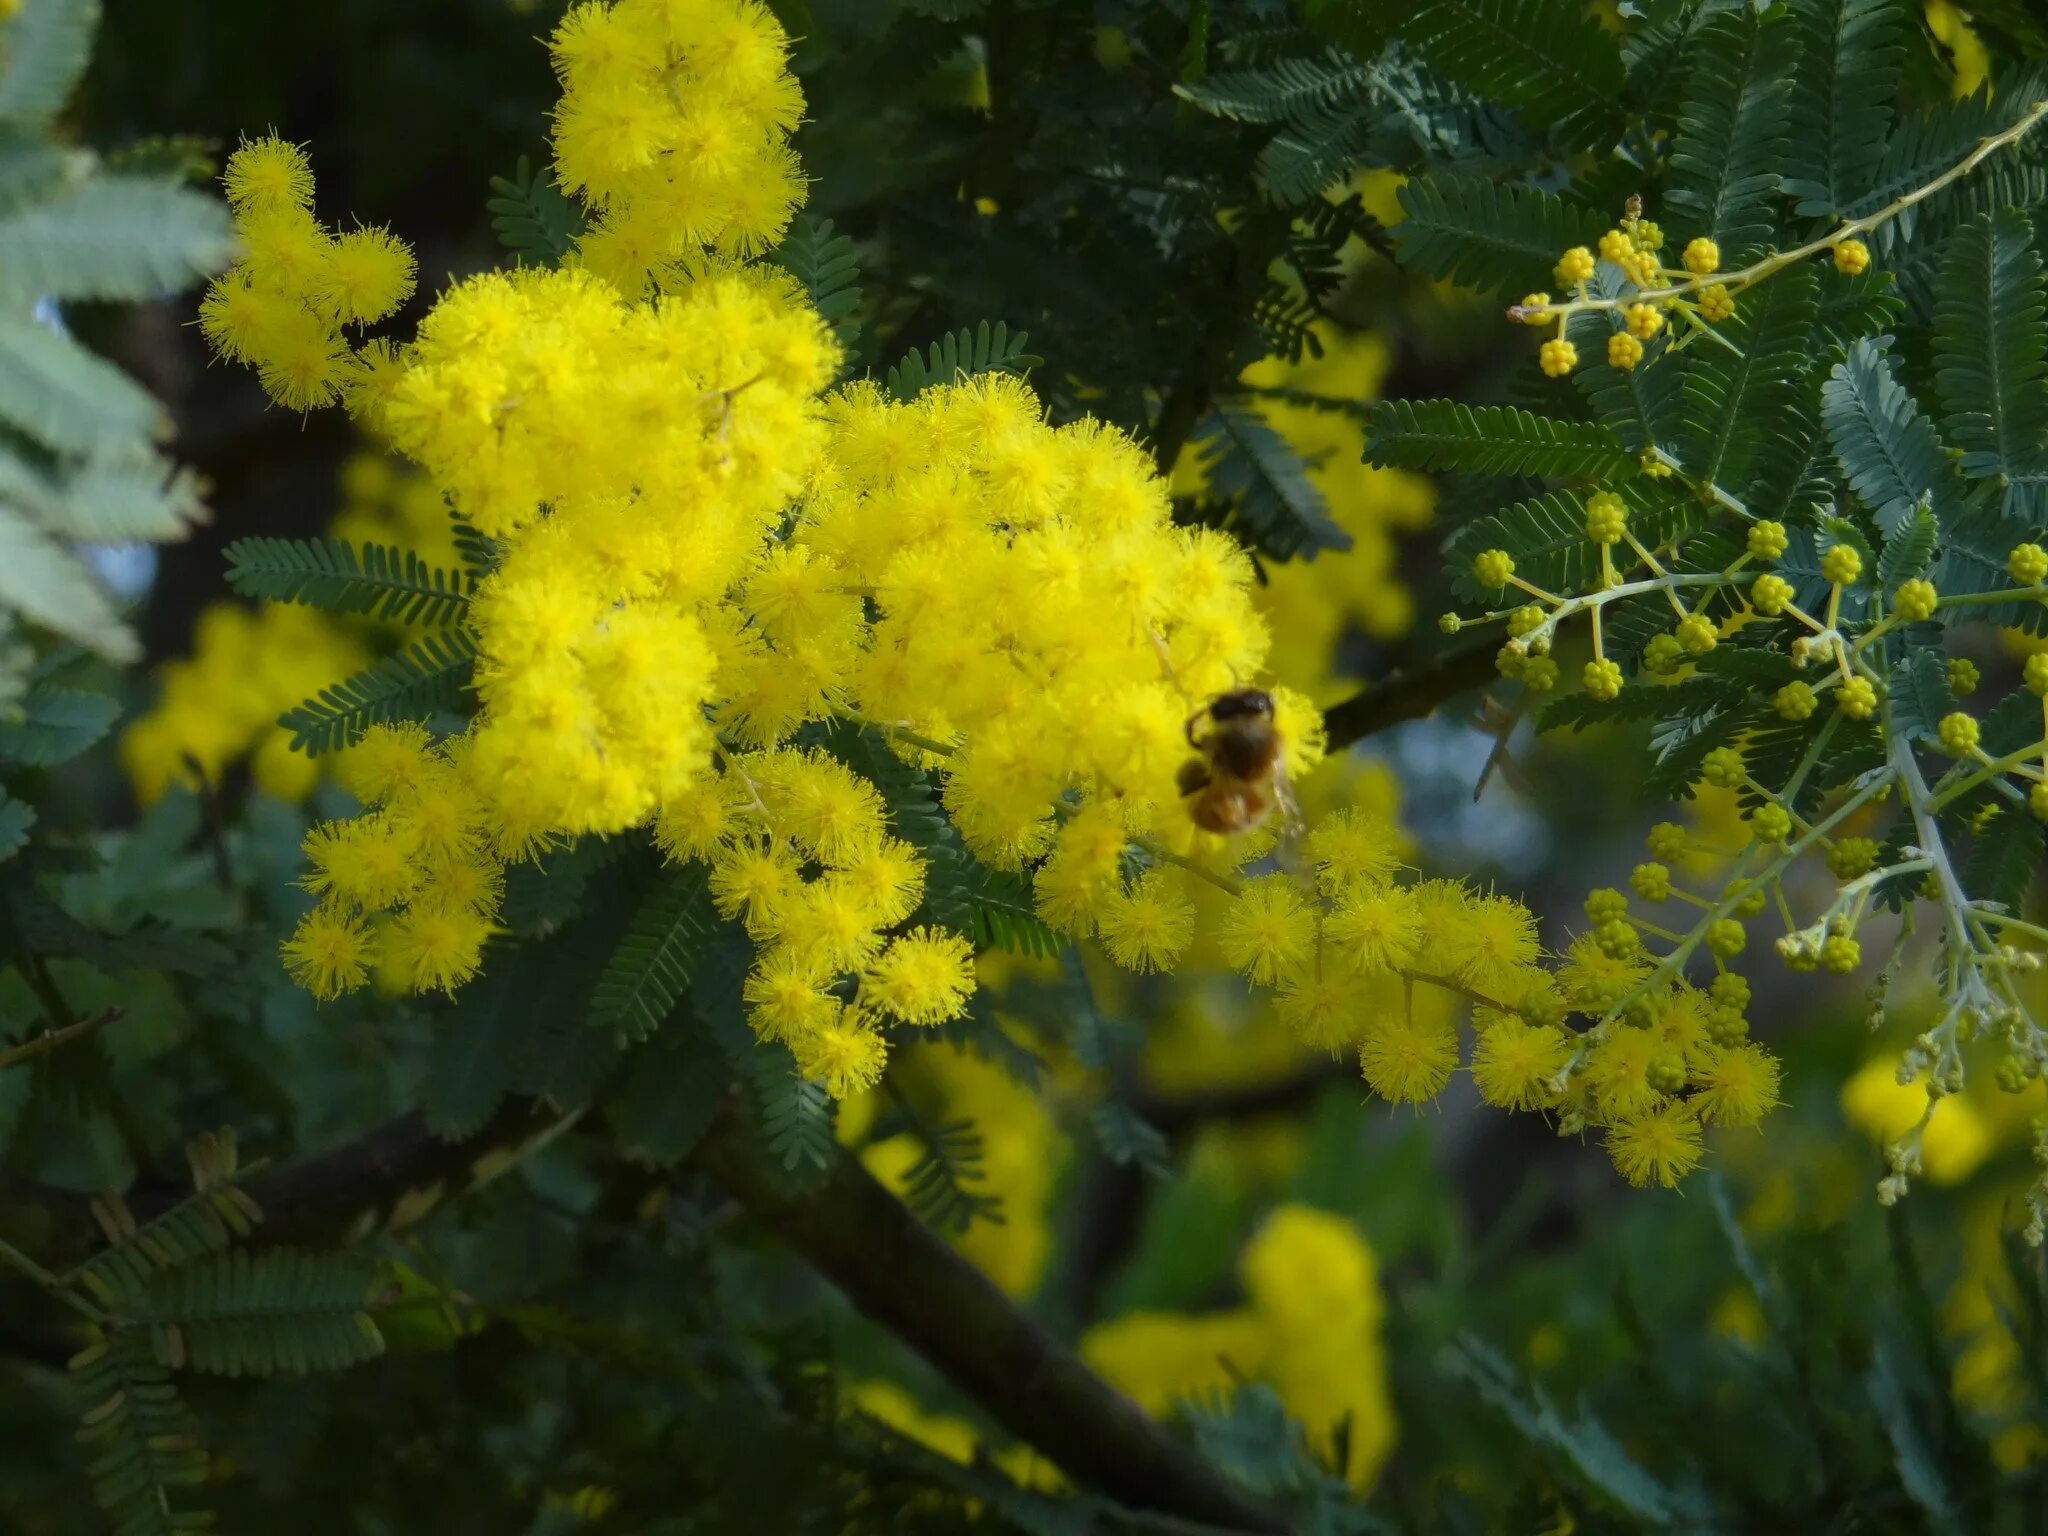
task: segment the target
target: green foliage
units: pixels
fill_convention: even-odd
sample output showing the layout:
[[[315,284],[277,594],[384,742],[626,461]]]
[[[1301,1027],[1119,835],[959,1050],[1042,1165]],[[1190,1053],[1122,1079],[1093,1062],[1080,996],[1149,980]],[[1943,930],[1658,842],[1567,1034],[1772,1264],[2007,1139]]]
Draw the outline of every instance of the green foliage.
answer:
[[[1029,338],[1021,331],[1012,336],[1004,322],[990,323],[984,319],[977,327],[948,332],[922,353],[914,349],[886,371],[885,387],[896,400],[909,401],[934,384],[949,383],[980,373],[996,371],[1022,374],[1043,361],[1025,351]]]
[[[852,348],[860,327],[854,317],[861,300],[858,265],[852,237],[834,234],[832,220],[819,220],[799,214],[771,258],[794,277],[821,316],[832,328],[842,348]]]
[[[384,1342],[366,1306],[378,1284],[376,1266],[359,1254],[326,1255],[276,1247],[257,1253],[236,1249],[198,1259],[159,1274],[129,1316],[146,1330],[163,1365],[230,1377],[338,1370],[381,1354]]]
[[[119,704],[109,696],[52,686],[33,687],[22,700],[19,720],[0,720],[0,765],[53,766],[69,762],[92,747],[108,733],[119,714]]]
[[[1001,1225],[1003,1220],[1001,1196],[969,1186],[986,1183],[982,1138],[971,1120],[963,1119],[930,1128],[917,1128],[924,1150],[904,1176],[904,1198],[921,1219],[938,1230],[956,1235],[966,1232],[976,1219]]]
[[[1402,265],[1425,276],[1446,279],[1487,292],[1548,291],[1553,284],[1552,269],[1564,249],[1593,243],[1609,220],[1599,210],[1567,203],[1553,192],[1494,183],[1477,177],[1442,174],[1415,178],[1400,189],[1399,198],[1404,217],[1392,232]]]
[[[626,1040],[642,1040],[658,1032],[689,988],[692,971],[719,924],[711,903],[707,871],[699,864],[664,872],[642,904],[596,985],[589,1018],[593,1027],[612,1030]]]
[[[520,156],[512,177],[492,176],[489,185],[494,195],[484,204],[491,215],[491,227],[502,245],[515,253],[515,260],[522,263],[530,260],[543,265],[558,265],[573,247],[584,226],[582,213],[556,186],[551,171],[534,172],[527,157]]]
[[[117,1536],[168,1536],[175,1532],[212,1529],[212,1517],[204,1511],[178,1507],[174,1491],[194,1487],[206,1480],[206,1457],[198,1442],[196,1424],[164,1367],[154,1358],[145,1333],[128,1332],[90,1346],[70,1361],[70,1381],[82,1408],[78,1437],[96,1498]]]
[[[1726,262],[1745,260],[1771,237],[1770,211],[1785,153],[1788,99],[1779,32],[1753,7],[1730,8],[1703,27],[1688,46],[1689,70],[1670,159],[1669,205],[1690,215],[1688,222],[1719,244]]]
[[[454,708],[469,682],[476,655],[474,640],[466,630],[451,629],[429,634],[283,714],[278,724],[293,732],[292,747],[316,755],[352,745],[373,725]]]
[[[1259,553],[1274,559],[1311,558],[1324,550],[1341,552],[1351,547],[1351,537],[1331,516],[1325,497],[1307,475],[1308,466],[1288,442],[1243,401],[1220,401],[1199,423],[1190,439],[1207,480],[1207,498],[1199,513],[1203,522],[1228,528]]]
[[[1754,294],[1737,323],[1728,327],[1729,348],[1696,348],[1689,354],[1680,398],[1674,446],[1686,473],[1700,483],[1718,485],[1746,499],[1750,486],[1750,463],[1761,445],[1755,422],[1782,424],[1801,413],[1808,391],[1804,388],[1818,314],[1818,279],[1810,267],[1789,270]]]
[[[1880,338],[1859,340],[1847,359],[1833,368],[1823,389],[1823,418],[1843,474],[1883,531],[1890,531],[1903,525],[1922,501],[1932,497],[1937,513],[1944,504],[1947,470],[1943,446],[1910,394],[1894,375]]]
[[[228,582],[238,594],[275,601],[302,603],[343,614],[361,614],[423,627],[442,628],[460,623],[467,611],[476,578],[467,572],[433,568],[412,551],[372,544],[356,547],[337,539],[299,540],[260,538],[236,540],[225,550]]]
[[[1935,329],[1935,380],[1945,409],[1943,424],[1950,441],[1963,452],[1959,463],[1966,478],[1996,480],[2005,493],[2005,511],[2036,521],[2048,520],[2048,359],[2048,327],[2044,327],[2043,271],[2032,225],[2024,215],[2009,209],[1965,223],[1945,244],[1936,288]]]
[[[1549,476],[1603,480],[1628,474],[1635,464],[1611,431],[1599,424],[1557,420],[1507,406],[1471,407],[1455,401],[1395,401],[1377,402],[1370,411],[1366,453],[1374,465],[1486,475]]]
[[[1884,151],[1893,116],[1892,101],[1903,64],[1905,29],[1912,19],[1907,0],[1797,0],[1792,10],[1800,33],[1800,54],[1790,76],[1788,131],[1785,136],[1784,193],[1797,199],[1797,214],[1830,218],[1840,213],[1852,194],[1868,184]]]
[[[0,120],[41,128],[63,107],[86,68],[100,11],[98,0],[25,0],[0,27]]]
[[[838,1153],[835,1138],[836,1104],[821,1085],[805,1080],[795,1069],[787,1050],[779,1044],[761,1042],[751,1052],[748,1071],[763,1147],[775,1167],[794,1184],[809,1183],[824,1172]]]
[[[1408,8],[1398,34],[1434,64],[1477,91],[1514,109],[1530,124],[1547,130],[1573,146],[1598,142],[1614,126],[1623,76],[1619,44],[1571,0],[1441,0]]]
[[[232,232],[224,210],[216,199],[157,177],[100,173],[52,197],[0,217],[0,303],[20,304],[45,295],[58,299],[141,300],[173,292],[225,266],[232,251]]]

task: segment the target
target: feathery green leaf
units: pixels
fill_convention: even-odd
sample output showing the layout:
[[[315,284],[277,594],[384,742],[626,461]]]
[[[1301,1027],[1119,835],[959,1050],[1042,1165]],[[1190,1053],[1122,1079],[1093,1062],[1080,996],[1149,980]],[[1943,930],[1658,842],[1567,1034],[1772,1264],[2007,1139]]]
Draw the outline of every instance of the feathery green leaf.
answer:
[[[40,126],[61,111],[85,70],[100,14],[99,0],[25,0],[0,27],[0,119]]]
[[[1373,465],[1476,474],[1550,476],[1603,480],[1633,474],[1636,464],[1609,428],[1598,424],[1556,420],[1507,406],[1470,407],[1454,400],[1382,401],[1371,407],[1367,425],[1366,458]]]
[[[1905,34],[1914,19],[1906,0],[1794,0],[1792,15],[1799,34],[1799,58],[1793,77],[1783,190],[1798,201],[1798,214],[1833,218],[1868,183],[1884,153],[1892,122],[1892,102],[1903,67]]]
[[[684,996],[697,961],[719,925],[712,905],[705,866],[693,864],[663,871],[654,889],[644,900],[597,983],[589,1015],[591,1026],[613,1030],[626,1039],[643,1039],[657,1032]]]
[[[342,614],[361,614],[435,629],[457,624],[466,616],[476,578],[467,571],[447,571],[430,566],[412,551],[374,544],[356,547],[337,539],[300,540],[254,537],[235,541],[226,549],[228,583],[239,595],[309,605]]]
[[[61,299],[142,300],[173,292],[224,267],[233,253],[233,231],[226,207],[215,198],[157,177],[99,174],[59,196],[0,217],[0,299],[23,301],[45,294]]]
[[[1725,264],[1734,265],[1758,251],[1772,236],[1771,202],[1778,190],[1788,121],[1790,60],[1784,28],[1749,6],[1721,12],[1693,38],[1689,48],[1684,92],[1670,155],[1670,175],[1666,196],[1672,223],[1717,241]]]
[[[354,744],[371,726],[401,719],[420,719],[435,711],[457,708],[472,675],[476,654],[475,639],[464,629],[450,629],[422,637],[404,649],[347,678],[280,716],[279,724],[293,733],[291,748],[317,755]]]
[[[1409,7],[1399,29],[1401,37],[1432,63],[1481,94],[1510,107],[1532,126],[1554,132],[1567,144],[1587,148],[1606,137],[1618,117],[1623,74],[1620,44],[1574,0],[1432,0]]]
[[[1028,335],[1021,331],[1012,336],[1004,322],[992,324],[985,320],[976,327],[947,333],[923,352],[913,349],[887,371],[885,386],[894,399],[907,402],[927,388],[956,381],[980,373],[996,371],[1022,374],[1043,361],[1027,351]]]
[[[1935,290],[1935,379],[1944,407],[1943,425],[1950,441],[1962,450],[1961,471],[1971,479],[1996,478],[2004,484],[2006,511],[2036,520],[2048,518],[2048,341],[2044,322],[2043,267],[2027,217],[2010,209],[1963,224],[1947,241]]]
[[[1949,474],[1941,442],[1906,388],[1894,377],[1883,344],[1887,337],[1858,341],[1847,359],[1832,370],[1823,390],[1823,420],[1843,472],[1884,533],[1900,527],[1923,498],[1931,497],[1938,512],[1945,505]]]
[[[1553,284],[1553,269],[1563,250],[1595,242],[1606,224],[1601,214],[1539,189],[1497,184],[1479,177],[1445,173],[1414,178],[1401,187],[1397,196],[1404,216],[1391,230],[1402,265],[1424,276],[1449,280],[1487,292],[1547,290]]]

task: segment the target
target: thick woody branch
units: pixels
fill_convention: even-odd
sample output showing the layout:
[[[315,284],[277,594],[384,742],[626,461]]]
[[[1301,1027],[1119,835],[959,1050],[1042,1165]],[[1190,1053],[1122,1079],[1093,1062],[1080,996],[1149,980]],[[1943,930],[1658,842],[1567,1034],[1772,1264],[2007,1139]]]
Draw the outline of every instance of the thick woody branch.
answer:
[[[1496,676],[1495,657],[1499,642],[1481,640],[1463,645],[1413,669],[1401,669],[1324,713],[1331,747],[1347,746],[1395,725],[1425,717],[1452,698],[1485,685]]]
[[[760,1222],[843,1291],[862,1312],[914,1348],[1014,1434],[1043,1452],[1071,1477],[1128,1505],[1240,1531],[1281,1531],[1285,1523],[1247,1504],[1214,1470],[1083,1365],[1081,1360],[928,1228],[850,1155],[841,1150],[820,1182],[800,1192],[782,1188],[763,1166],[745,1127],[728,1111],[713,1127],[692,1159]]]

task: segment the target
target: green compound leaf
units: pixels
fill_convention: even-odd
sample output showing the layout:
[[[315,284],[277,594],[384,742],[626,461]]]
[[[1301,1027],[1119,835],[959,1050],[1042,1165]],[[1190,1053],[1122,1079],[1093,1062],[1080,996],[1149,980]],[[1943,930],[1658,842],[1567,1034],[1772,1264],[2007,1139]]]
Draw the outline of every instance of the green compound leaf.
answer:
[[[61,111],[85,70],[100,14],[99,0],[25,0],[0,27],[0,119],[38,127]]]
[[[1700,483],[1713,483],[1738,492],[1746,491],[1746,470],[1759,442],[1770,437],[1797,407],[1813,348],[1818,315],[1818,279],[1810,263],[1786,271],[1745,295],[1744,311],[1723,332],[1735,349],[1697,346],[1688,352],[1675,446],[1689,477]]]
[[[1724,263],[1733,266],[1761,248],[1772,237],[1772,207],[1784,158],[1789,105],[1789,39],[1783,26],[1749,6],[1720,12],[1693,38],[1687,50],[1684,89],[1671,150],[1667,202],[1672,212],[1667,222],[1718,242]]]
[[[457,708],[469,683],[477,654],[474,637],[466,630],[452,629],[429,635],[281,715],[278,723],[292,733],[291,749],[317,755],[352,745],[372,726],[401,719],[422,719],[437,711]]]
[[[228,583],[239,595],[309,605],[340,614],[359,614],[436,629],[460,623],[467,613],[476,578],[470,571],[449,571],[431,566],[412,551],[372,543],[357,547],[336,539],[300,540],[255,537],[235,541],[226,549]]]
[[[156,177],[105,174],[92,177],[63,195],[0,217],[0,296],[25,301],[45,294],[60,299],[141,300],[176,291],[224,267],[233,253],[233,231],[225,206],[214,198]]]
[[[1391,230],[1401,265],[1424,276],[1448,280],[1486,292],[1546,291],[1553,285],[1553,269],[1561,253],[1572,246],[1594,244],[1607,222],[1597,211],[1566,202],[1551,192],[1491,182],[1475,176],[1439,174],[1417,177],[1401,187],[1398,196],[1404,218]]]
[[[1027,352],[1028,335],[1021,331],[1012,336],[1005,323],[983,321],[973,329],[964,328],[944,335],[924,352],[913,349],[887,371],[885,385],[895,400],[907,402],[934,385],[950,383],[978,374],[995,371],[1022,374],[1044,360]]]
[[[1947,681],[1945,665],[1939,653],[1925,649],[1911,650],[1894,666],[1888,680],[1890,720],[1894,729],[1914,740],[1933,741],[1938,739],[1938,722],[1958,706]]]
[[[807,1081],[798,1072],[787,1048],[765,1040],[754,1047],[749,1061],[749,1075],[759,1117],[759,1129],[770,1161],[791,1183],[810,1183],[829,1167],[837,1150],[835,1136],[836,1104],[822,1085]]]
[[[1576,0],[1435,0],[1406,7],[1399,35],[1427,60],[1484,96],[1516,110],[1524,121],[1574,146],[1588,147],[1607,138],[1618,118],[1624,71],[1617,37],[1600,27]]]
[[[2028,218],[2007,208],[1964,223],[1946,242],[1935,287],[1935,382],[1945,409],[1942,421],[1950,441],[1962,449],[1961,468],[1968,479],[1997,479],[2005,489],[2005,510],[2032,519],[2048,518],[2048,341],[2044,317],[2043,266]]]
[[[212,1528],[211,1516],[190,1504],[184,1492],[205,1482],[208,1461],[200,1443],[197,1423],[178,1393],[167,1368],[156,1357],[147,1331],[129,1328],[83,1350],[68,1362],[69,1381],[80,1407],[79,1445],[96,1501],[119,1536],[165,1536]]]
[[[129,1315],[147,1330],[161,1364],[232,1377],[337,1371],[383,1353],[383,1340],[366,1307],[379,1280],[375,1261],[354,1253],[320,1254],[274,1247],[257,1253],[239,1249],[213,1255],[157,1275]]]
[[[1924,575],[1932,559],[1939,535],[1939,522],[1931,511],[1922,506],[1915,508],[1911,517],[1886,538],[1879,559],[1877,577],[1880,589],[1888,594],[1895,592],[1903,582]]]
[[[862,298],[854,242],[850,236],[834,235],[832,221],[797,215],[787,234],[770,258],[795,278],[821,317],[831,325],[842,348],[851,349],[859,329],[852,317]]]
[[[695,965],[717,932],[719,922],[710,897],[707,868],[694,864],[664,871],[639,908],[596,985],[589,1014],[591,1026],[612,1030],[626,1040],[642,1040],[658,1031],[687,993]]]
[[[1863,338],[1831,372],[1823,388],[1823,421],[1844,475],[1885,533],[1901,527],[1922,500],[1933,496],[1937,510],[1945,503],[1948,473],[1942,444],[1910,393],[1894,376],[1881,339]]]
[[[120,702],[108,695],[51,687],[35,687],[21,700],[21,719],[0,721],[0,762],[34,766],[54,766],[74,759],[104,737],[120,714]]]
[[[1603,481],[1633,474],[1636,463],[1611,430],[1599,424],[1556,420],[1508,406],[1469,406],[1450,400],[1382,401],[1371,407],[1366,433],[1366,460],[1374,465],[1477,474],[1569,477]]]
[[[1798,200],[1798,215],[1833,218],[1874,174],[1892,127],[1892,104],[1903,68],[1906,30],[1916,20],[1906,0],[1794,0],[1792,14],[1799,38],[1799,59],[1794,72],[1784,170],[1784,192]]]
[[[1214,521],[1237,532],[1260,552],[1276,560],[1311,559],[1324,550],[1341,551],[1351,548],[1352,536],[1334,520],[1322,492],[1308,476],[1309,463],[1263,417],[1242,402],[1221,401],[1200,421],[1190,439],[1207,479]]]
[[[520,156],[512,178],[491,176],[489,184],[494,195],[485,201],[493,230],[502,245],[518,254],[521,263],[530,257],[546,265],[558,265],[584,230],[584,218],[577,206],[556,187],[551,170],[535,174],[526,156]]]

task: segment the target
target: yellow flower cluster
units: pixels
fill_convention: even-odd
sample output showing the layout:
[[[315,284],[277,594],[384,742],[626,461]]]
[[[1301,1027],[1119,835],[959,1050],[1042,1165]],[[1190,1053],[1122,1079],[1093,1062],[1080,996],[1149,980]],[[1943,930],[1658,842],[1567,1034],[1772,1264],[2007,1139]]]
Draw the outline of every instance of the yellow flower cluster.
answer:
[[[364,984],[376,965],[396,991],[449,991],[476,972],[503,893],[503,864],[485,838],[485,812],[459,762],[462,740],[436,745],[423,726],[409,724],[373,727],[349,753],[344,766],[348,786],[370,810],[362,816],[316,825],[304,842],[309,868],[302,883],[321,900],[284,944],[285,961],[294,978],[317,998],[327,999]]]
[[[1343,810],[1322,819],[1306,841],[1316,872],[1312,889],[1281,873],[1238,883],[1216,926],[1221,957],[1257,984],[1276,987],[1275,1011],[1306,1044],[1334,1053],[1355,1052],[1369,1087],[1391,1102],[1417,1102],[1437,1096],[1464,1058],[1454,1016],[1431,996],[1470,1001],[1474,1037],[1468,1066],[1483,1099],[1503,1109],[1555,1113],[1563,1134],[1604,1127],[1609,1155],[1631,1183],[1672,1185],[1700,1162],[1703,1125],[1751,1125],[1776,1104],[1779,1068],[1774,1056],[1745,1040],[1739,978],[1725,977],[1710,996],[1680,983],[1646,989],[1651,964],[1636,951],[1583,935],[1552,969],[1543,964],[1535,917],[1521,902],[1448,880],[1401,880],[1399,831],[1380,817]],[[1580,1033],[1566,1023],[1575,1012],[1596,1022]],[[1606,1016],[1626,1001],[1622,1017]]]
[[[291,733],[276,725],[280,714],[371,662],[371,652],[359,633],[317,611],[277,604],[253,610],[232,601],[211,603],[196,620],[191,657],[167,661],[157,672],[159,695],[156,704],[124,729],[119,747],[122,762],[139,801],[152,804],[172,786],[218,785],[231,764],[253,753],[252,772],[257,788],[279,799],[298,801],[310,794],[320,775],[319,761],[291,750]]]
[[[1093,1328],[1080,1341],[1084,1361],[1153,1416],[1165,1416],[1181,1400],[1228,1391],[1245,1379],[1265,1381],[1307,1431],[1312,1449],[1331,1457],[1341,1445],[1348,1456],[1340,1471],[1357,1488],[1369,1487],[1393,1447],[1396,1432],[1381,1340],[1383,1305],[1374,1255],[1349,1221],[1302,1205],[1277,1207],[1240,1256],[1239,1273],[1248,1301],[1240,1308],[1202,1314],[1137,1312]]]
[[[567,12],[550,44],[564,92],[555,112],[553,139],[558,180],[592,209],[596,217],[577,245],[583,264],[628,296],[641,297],[670,264],[706,246],[749,257],[776,245],[806,190],[801,168],[787,141],[805,106],[799,85],[785,67],[789,41],[770,10],[758,0],[620,0],[610,5],[585,1]]]
[[[210,286],[200,308],[201,330],[219,354],[255,367],[264,389],[278,403],[298,411],[331,405],[361,379],[362,369],[345,332],[388,317],[413,291],[415,263],[409,249],[386,229],[371,226],[338,233],[324,228],[312,214],[313,177],[304,151],[273,136],[245,143],[230,156],[222,176],[243,256]]]
[[[900,932],[920,903],[924,861],[890,830],[876,788],[796,733],[843,719],[881,731],[913,763],[942,770],[944,806],[969,849],[994,866],[1033,870],[1046,917],[1072,932],[1101,932],[1112,956],[1138,970],[1171,965],[1191,938],[1184,865],[1241,864],[1268,844],[1199,831],[1182,796],[1189,723],[1214,697],[1257,681],[1269,646],[1248,557],[1224,534],[1174,527],[1166,488],[1132,439],[1093,420],[1054,429],[1026,383],[1000,373],[951,381],[899,402],[864,380],[824,398],[841,360],[831,335],[786,274],[702,249],[705,238],[742,252],[771,230],[702,180],[680,113],[747,121],[734,142],[778,145],[796,102],[779,29],[752,0],[621,4],[575,10],[555,40],[568,87],[556,131],[565,180],[622,217],[651,206],[688,237],[622,290],[599,264],[481,275],[450,287],[402,347],[373,341],[351,365],[350,410],[407,456],[500,554],[469,606],[480,707],[469,729],[434,755],[474,798],[465,847],[480,865],[530,856],[561,838],[651,826],[671,858],[704,861],[719,909],[744,921],[759,949],[746,992],[756,1030],[789,1046],[805,1074],[843,1096],[875,1081],[886,1057],[884,1022],[925,1027],[959,1015],[974,984],[965,942],[948,932]],[[319,880],[355,905],[323,908],[292,962],[321,991],[347,988],[365,974],[367,914],[414,911],[409,889],[335,886],[323,863],[404,847],[406,808],[388,796],[358,830],[323,828],[308,845]],[[1298,778],[1321,757],[1319,719],[1296,694],[1275,691],[1282,772]],[[462,980],[492,915],[486,889],[461,944],[398,970],[423,989]],[[270,247],[253,248],[239,282],[284,285]]]

